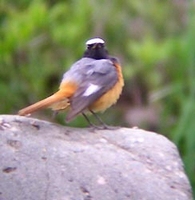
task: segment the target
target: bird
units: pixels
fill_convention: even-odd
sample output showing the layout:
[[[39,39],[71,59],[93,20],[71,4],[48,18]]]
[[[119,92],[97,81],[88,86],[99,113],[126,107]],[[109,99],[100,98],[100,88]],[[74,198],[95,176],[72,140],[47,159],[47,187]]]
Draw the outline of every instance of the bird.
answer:
[[[72,121],[77,115],[82,114],[91,126],[96,126],[92,123],[91,123],[87,115],[89,113],[93,114],[96,118],[103,126],[104,128],[108,127],[106,125],[97,114],[97,112],[103,112],[117,102],[121,94],[124,85],[124,81],[121,66],[118,59],[116,57],[110,56],[105,46],[105,41],[101,38],[98,37],[90,39],[86,43],[86,49],[81,59],[77,61],[72,65],[68,71],[64,73],[59,87],[58,91],[52,95],[46,98],[20,110],[19,109],[18,115],[23,116],[27,116],[39,110],[47,108],[51,108],[54,112],[58,113],[60,111],[68,110],[66,117],[66,123]]]

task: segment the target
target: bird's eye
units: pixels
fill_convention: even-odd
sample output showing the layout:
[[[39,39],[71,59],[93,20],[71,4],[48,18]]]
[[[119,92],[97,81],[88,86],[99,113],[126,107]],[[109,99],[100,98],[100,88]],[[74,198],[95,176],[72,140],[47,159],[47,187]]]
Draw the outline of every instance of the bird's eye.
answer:
[[[99,45],[100,48],[104,47],[104,45],[105,44],[101,43]]]
[[[95,49],[99,48],[103,48],[104,46],[104,44],[100,43],[93,43],[95,44],[91,44],[87,45],[87,49],[94,49],[97,48]]]
[[[91,44],[86,46],[88,47],[86,48],[91,49],[93,46],[93,44]]]

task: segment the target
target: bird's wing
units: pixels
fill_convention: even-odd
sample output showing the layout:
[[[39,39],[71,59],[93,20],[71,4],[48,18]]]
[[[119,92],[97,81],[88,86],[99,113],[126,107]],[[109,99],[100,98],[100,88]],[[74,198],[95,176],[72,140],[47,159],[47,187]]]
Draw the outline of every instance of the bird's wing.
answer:
[[[88,62],[83,62],[78,71],[80,72],[77,75],[79,80],[79,84],[78,88],[74,94],[70,99],[71,109],[67,116],[67,121],[68,121],[72,120],[75,116],[83,111],[115,85],[118,79],[117,72],[113,64],[110,60],[106,59],[98,60],[89,59],[92,61]],[[75,71],[74,75],[76,75]]]

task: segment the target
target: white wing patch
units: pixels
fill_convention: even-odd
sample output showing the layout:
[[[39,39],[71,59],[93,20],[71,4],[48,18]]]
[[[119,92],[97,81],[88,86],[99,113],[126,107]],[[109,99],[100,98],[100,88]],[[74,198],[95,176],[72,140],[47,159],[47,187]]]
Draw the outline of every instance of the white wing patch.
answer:
[[[94,84],[90,84],[83,94],[83,96],[89,96],[94,93],[98,91],[101,87],[99,86]]]

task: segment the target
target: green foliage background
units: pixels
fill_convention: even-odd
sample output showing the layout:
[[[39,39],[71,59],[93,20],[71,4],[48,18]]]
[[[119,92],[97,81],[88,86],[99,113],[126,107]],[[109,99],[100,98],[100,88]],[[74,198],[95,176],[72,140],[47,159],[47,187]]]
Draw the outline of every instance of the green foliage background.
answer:
[[[195,1],[169,0],[138,0],[124,1],[110,0],[106,1],[84,0],[49,1],[39,0],[19,0],[15,1],[7,0],[2,0],[0,6],[0,92],[1,98],[0,113],[14,114],[23,107],[35,102],[55,92],[63,74],[75,61],[81,57],[85,47],[85,42],[90,38],[96,36],[102,37],[106,42],[110,53],[120,58],[122,65],[126,84],[120,100],[116,106],[101,116],[108,123],[130,126],[138,126],[149,130],[153,130],[165,135],[173,141],[178,147],[184,162],[186,171],[191,181],[193,188],[195,188],[195,64]],[[37,118],[51,119],[51,111],[38,112]],[[70,126],[86,126],[85,121],[79,116]],[[65,114],[60,114],[56,120],[64,125]]]

